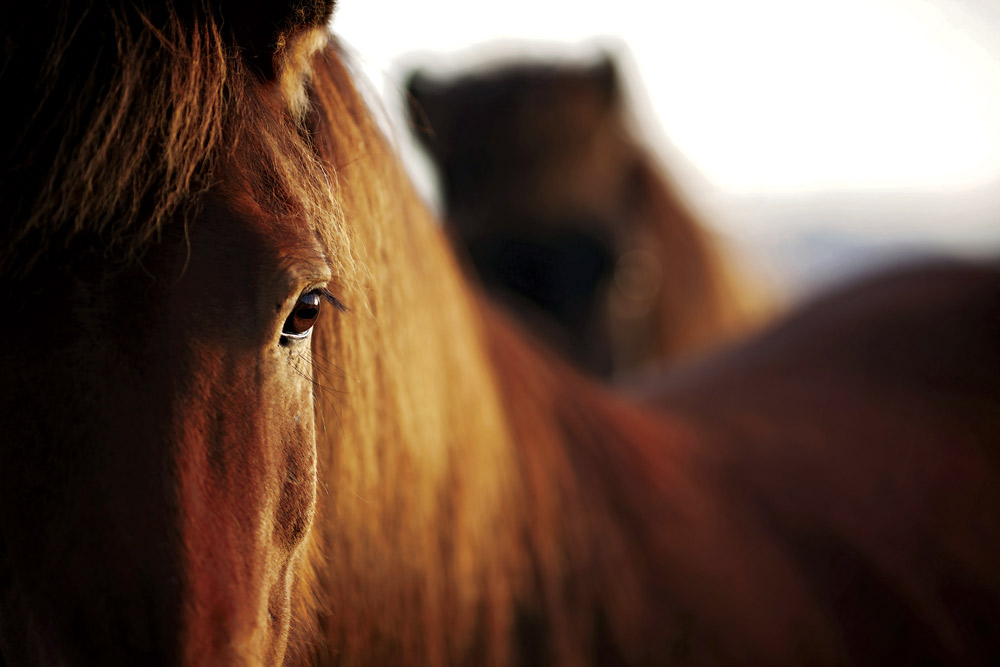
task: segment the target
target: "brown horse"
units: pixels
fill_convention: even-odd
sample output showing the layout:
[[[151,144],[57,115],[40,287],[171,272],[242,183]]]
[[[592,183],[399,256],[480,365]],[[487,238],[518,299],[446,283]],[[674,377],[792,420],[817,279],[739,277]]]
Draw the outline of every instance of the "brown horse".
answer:
[[[411,123],[438,170],[449,232],[466,254],[487,291],[545,339],[565,352],[581,367],[603,376],[699,352],[745,329],[762,303],[750,300],[749,275],[737,280],[731,260],[724,261],[718,242],[706,231],[650,152],[630,128],[629,113],[614,61],[606,54],[595,64],[573,62],[521,62],[493,66],[447,80],[416,71],[407,83]]]
[[[442,235],[416,198],[352,84],[337,44],[325,35],[329,5],[151,4],[6,4],[0,24],[7,45],[0,79],[16,119],[3,131],[3,288],[8,319],[0,349],[0,654],[5,665],[72,664],[993,664],[1000,653],[1000,345],[1000,270],[951,265],[891,276],[820,301],[754,342],[650,384],[635,400],[616,397],[547,358],[467,288]]]

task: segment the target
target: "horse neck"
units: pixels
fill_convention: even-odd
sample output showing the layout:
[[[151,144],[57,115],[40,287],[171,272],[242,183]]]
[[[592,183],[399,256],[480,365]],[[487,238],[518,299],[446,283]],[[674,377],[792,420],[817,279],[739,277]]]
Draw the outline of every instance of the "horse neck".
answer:
[[[668,481],[680,450],[669,445],[677,432],[633,408],[617,403],[534,347],[467,285],[440,229],[422,206],[336,59],[327,57],[315,70],[316,111],[327,134],[317,141],[334,167],[360,279],[345,286],[344,299],[353,311],[316,330],[315,343],[319,494],[310,550],[295,596],[299,620],[290,642],[292,660],[387,664],[501,663],[551,658],[577,663],[594,635],[609,631],[620,640],[649,616],[640,606],[641,551],[622,525],[650,524],[660,505],[648,501],[648,488],[684,489]]]
[[[630,359],[627,364],[633,368],[702,351],[757,325],[771,314],[774,306],[771,296],[754,272],[730,251],[724,238],[714,233],[700,221],[694,207],[683,196],[652,155],[637,146],[635,161],[630,172],[625,208],[638,237],[633,246],[651,253],[650,259],[659,263],[658,275],[651,278],[659,285],[648,321],[651,330],[645,334],[649,338],[638,344],[626,338],[619,344],[629,355],[628,348],[648,350],[646,359]]]

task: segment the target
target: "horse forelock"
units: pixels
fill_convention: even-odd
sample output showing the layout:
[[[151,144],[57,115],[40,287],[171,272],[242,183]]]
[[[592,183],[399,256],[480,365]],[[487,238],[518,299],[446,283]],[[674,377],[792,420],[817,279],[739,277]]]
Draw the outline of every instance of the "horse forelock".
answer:
[[[202,196],[225,179],[234,177],[265,211],[277,217],[299,216],[318,228],[342,228],[335,195],[336,177],[319,166],[304,123],[309,100],[305,92],[312,57],[329,39],[320,10],[300,14],[312,24],[284,30],[274,38],[274,80],[263,79],[244,47],[234,42],[221,19],[206,11],[146,10],[128,3],[80,8],[64,2],[47,22],[48,35],[38,35],[40,18],[19,14],[2,29],[8,47],[0,85],[25,97],[19,132],[8,132],[1,141],[5,159],[2,198],[7,214],[0,252],[0,273],[24,277],[47,252],[79,243],[105,257],[125,264],[135,260],[172,225],[187,225],[197,213]],[[327,248],[332,257],[341,255],[343,236],[326,232],[320,236],[337,247]]]

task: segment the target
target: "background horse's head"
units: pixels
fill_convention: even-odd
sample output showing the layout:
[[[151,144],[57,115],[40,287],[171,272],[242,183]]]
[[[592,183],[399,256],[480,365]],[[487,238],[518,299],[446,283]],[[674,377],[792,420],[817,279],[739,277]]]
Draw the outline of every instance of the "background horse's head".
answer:
[[[309,338],[320,309],[339,304],[328,291],[336,258],[349,256],[326,232],[339,224],[332,189],[315,154],[305,114],[309,56],[327,42],[326,24],[333,2],[193,4],[192,8],[156,3],[55,3],[57,7],[7,6],[0,20],[6,51],[0,82],[19,116],[2,135],[4,220],[0,256],[7,322],[0,347],[0,420],[5,425],[0,452],[0,655],[10,664],[98,662],[164,663],[188,660],[209,664],[279,661],[288,636],[294,575],[314,513],[316,489],[315,420]]]
[[[738,289],[712,235],[708,233],[658,164],[644,138],[635,133],[615,62],[605,54],[596,63],[522,62],[491,66],[446,81],[417,70],[408,81],[409,111],[418,136],[437,168],[450,233],[466,251],[485,288],[582,367],[600,374],[611,374],[685,355],[719,341],[745,325],[750,311],[758,307],[742,284]]]

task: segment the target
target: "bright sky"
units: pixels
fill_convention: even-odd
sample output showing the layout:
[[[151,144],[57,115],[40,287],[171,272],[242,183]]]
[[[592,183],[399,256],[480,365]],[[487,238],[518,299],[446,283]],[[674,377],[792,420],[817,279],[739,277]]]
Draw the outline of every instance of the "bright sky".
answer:
[[[886,215],[885,226],[904,225],[941,237],[944,227],[970,229],[1000,240],[988,209],[1000,202],[1000,140],[1000,10],[989,0],[665,0],[508,0],[504,2],[339,0],[333,28],[355,48],[377,85],[391,91],[402,78],[400,57],[417,54],[417,62],[430,62],[430,53],[455,53],[494,39],[543,40],[573,44],[602,35],[628,47],[654,122],[646,124],[688,162],[711,197],[750,209],[745,198],[811,196],[816,193],[889,193],[893,196],[935,197],[942,216],[913,216],[901,223]],[[871,217],[845,215],[843,224],[863,232]],[[437,61],[440,68],[460,68],[469,58],[453,56]],[[780,216],[765,214],[749,224],[778,225]]]

